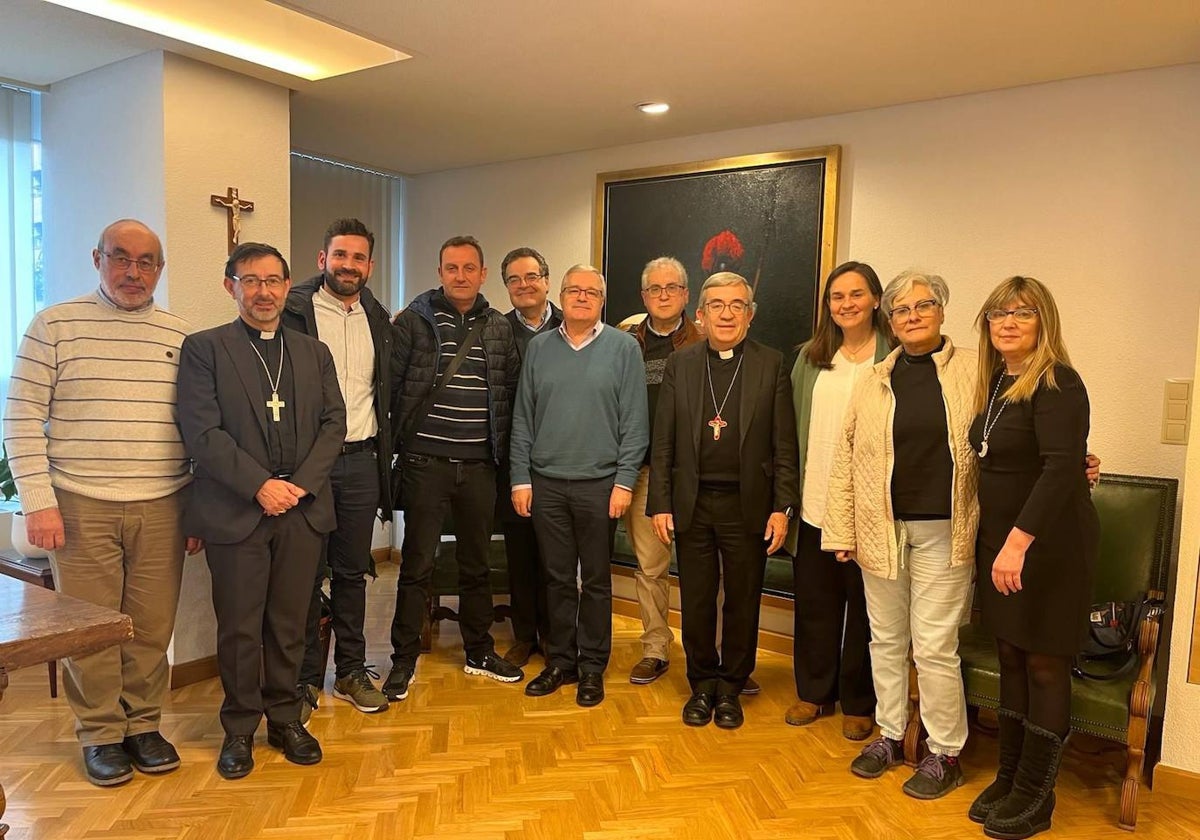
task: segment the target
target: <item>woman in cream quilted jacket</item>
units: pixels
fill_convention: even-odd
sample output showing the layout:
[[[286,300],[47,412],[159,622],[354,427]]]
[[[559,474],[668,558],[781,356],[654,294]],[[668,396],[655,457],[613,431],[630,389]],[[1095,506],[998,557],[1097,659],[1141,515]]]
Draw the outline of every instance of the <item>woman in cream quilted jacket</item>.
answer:
[[[904,786],[904,792],[918,799],[938,799],[964,782],[958,758],[967,736],[966,710],[958,651],[958,628],[969,606],[978,515],[978,461],[968,442],[977,378],[976,353],[957,347],[940,332],[950,292],[941,277],[907,272],[895,278],[884,291],[881,304],[901,345],[858,380],[831,470],[821,545],[844,561],[856,559],[862,570],[872,640],[870,646],[880,737],[868,745],[850,766],[855,775],[873,779],[903,761],[902,740],[908,720],[908,648],[911,640],[921,696],[920,710],[930,752]]]

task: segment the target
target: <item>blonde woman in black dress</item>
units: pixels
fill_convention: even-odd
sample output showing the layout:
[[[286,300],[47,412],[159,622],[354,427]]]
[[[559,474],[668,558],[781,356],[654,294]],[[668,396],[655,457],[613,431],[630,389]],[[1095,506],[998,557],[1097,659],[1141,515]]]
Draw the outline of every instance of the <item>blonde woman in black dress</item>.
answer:
[[[968,436],[979,457],[980,522],[976,554],[978,593],[984,626],[996,636],[1000,667],[1000,767],[996,780],[971,804],[970,819],[983,823],[988,837],[1025,838],[1049,828],[1055,800],[1053,790],[1069,725],[1071,661],[1084,639],[1099,539],[1099,525],[1086,478],[1077,466],[1085,455],[1089,424],[1089,401],[1083,382],[1071,366],[1061,335],[1058,312],[1049,290],[1035,278],[1011,277],[994,290],[980,310],[978,414]]]

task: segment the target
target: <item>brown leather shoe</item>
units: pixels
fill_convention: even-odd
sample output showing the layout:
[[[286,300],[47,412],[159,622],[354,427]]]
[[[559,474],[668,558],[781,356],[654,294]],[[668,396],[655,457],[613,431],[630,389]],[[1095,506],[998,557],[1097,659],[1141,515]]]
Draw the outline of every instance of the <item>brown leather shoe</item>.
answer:
[[[803,726],[811,724],[820,717],[832,714],[833,710],[832,704],[820,705],[801,700],[791,706],[784,715],[786,723],[793,726]]]
[[[536,644],[528,642],[517,641],[505,652],[502,658],[511,664],[517,667],[521,667],[527,664],[533,654],[539,650]]]
[[[845,738],[854,741],[866,740],[874,731],[874,722],[872,716],[843,715],[842,731]]]
[[[669,666],[668,661],[647,656],[638,662],[631,671],[629,679],[632,684],[648,684],[654,682],[668,670]]]

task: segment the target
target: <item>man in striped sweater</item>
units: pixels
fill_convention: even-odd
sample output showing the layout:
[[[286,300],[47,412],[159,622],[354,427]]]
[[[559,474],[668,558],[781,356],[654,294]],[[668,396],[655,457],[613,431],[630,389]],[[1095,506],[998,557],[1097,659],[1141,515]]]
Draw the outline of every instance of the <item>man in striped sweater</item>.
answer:
[[[472,236],[457,236],[440,248],[438,271],[441,286],[421,294],[395,318],[400,387],[394,414],[403,483],[400,502],[404,512],[404,537],[391,639],[393,647],[392,667],[382,690],[390,701],[406,699],[416,668],[422,621],[427,612],[427,593],[446,514],[453,518],[459,585],[459,618],[466,658],[464,672],[505,682],[519,682],[524,672],[496,654],[490,628],[494,616],[488,562],[495,504],[497,468],[506,455],[520,361],[510,322],[479,293],[487,274],[481,246]],[[445,376],[463,346],[467,347],[454,376]]]
[[[168,684],[167,647],[173,632],[185,547],[181,523],[184,489],[192,478],[177,424],[176,382],[180,348],[189,325],[154,304],[153,294],[165,262],[159,237],[141,222],[123,218],[104,229],[91,256],[101,282],[94,293],[44,309],[35,316],[18,351],[4,415],[4,436],[32,544],[53,552],[51,562],[57,591],[131,615],[136,632],[133,641],[65,662],[64,690],[75,716],[88,780],[104,787],[131,780],[134,768],[150,774],[173,770],[181,763],[175,748],[158,733],[162,699]],[[199,540],[187,539],[186,550],[193,554],[201,548]]]

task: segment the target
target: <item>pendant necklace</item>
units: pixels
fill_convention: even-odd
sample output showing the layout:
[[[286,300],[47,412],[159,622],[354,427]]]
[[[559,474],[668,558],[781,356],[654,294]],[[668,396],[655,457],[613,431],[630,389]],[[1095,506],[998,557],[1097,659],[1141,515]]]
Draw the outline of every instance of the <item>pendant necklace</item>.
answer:
[[[1004,409],[1008,404],[1008,400],[1004,399],[994,418],[991,415],[992,409],[1005,378],[1002,372],[989,401],[984,420],[982,442],[978,454],[980,459],[986,458],[988,451],[988,441],[992,430],[999,419]]]
[[[706,423],[712,430],[714,441],[719,441],[721,436],[721,429],[728,426],[727,422],[722,419],[721,414],[728,400],[739,373],[741,364],[744,358],[744,354],[739,359],[729,386],[724,397],[718,407],[711,375],[711,363],[706,353],[706,367],[709,389],[716,412],[715,417]]]
[[[281,350],[278,371],[273,381],[265,359],[252,340],[251,346],[263,367],[272,390],[271,399],[265,405],[271,410],[273,422],[280,423],[280,409],[285,407],[286,403],[279,399],[278,390],[281,380],[284,355],[284,347],[281,340]]]

